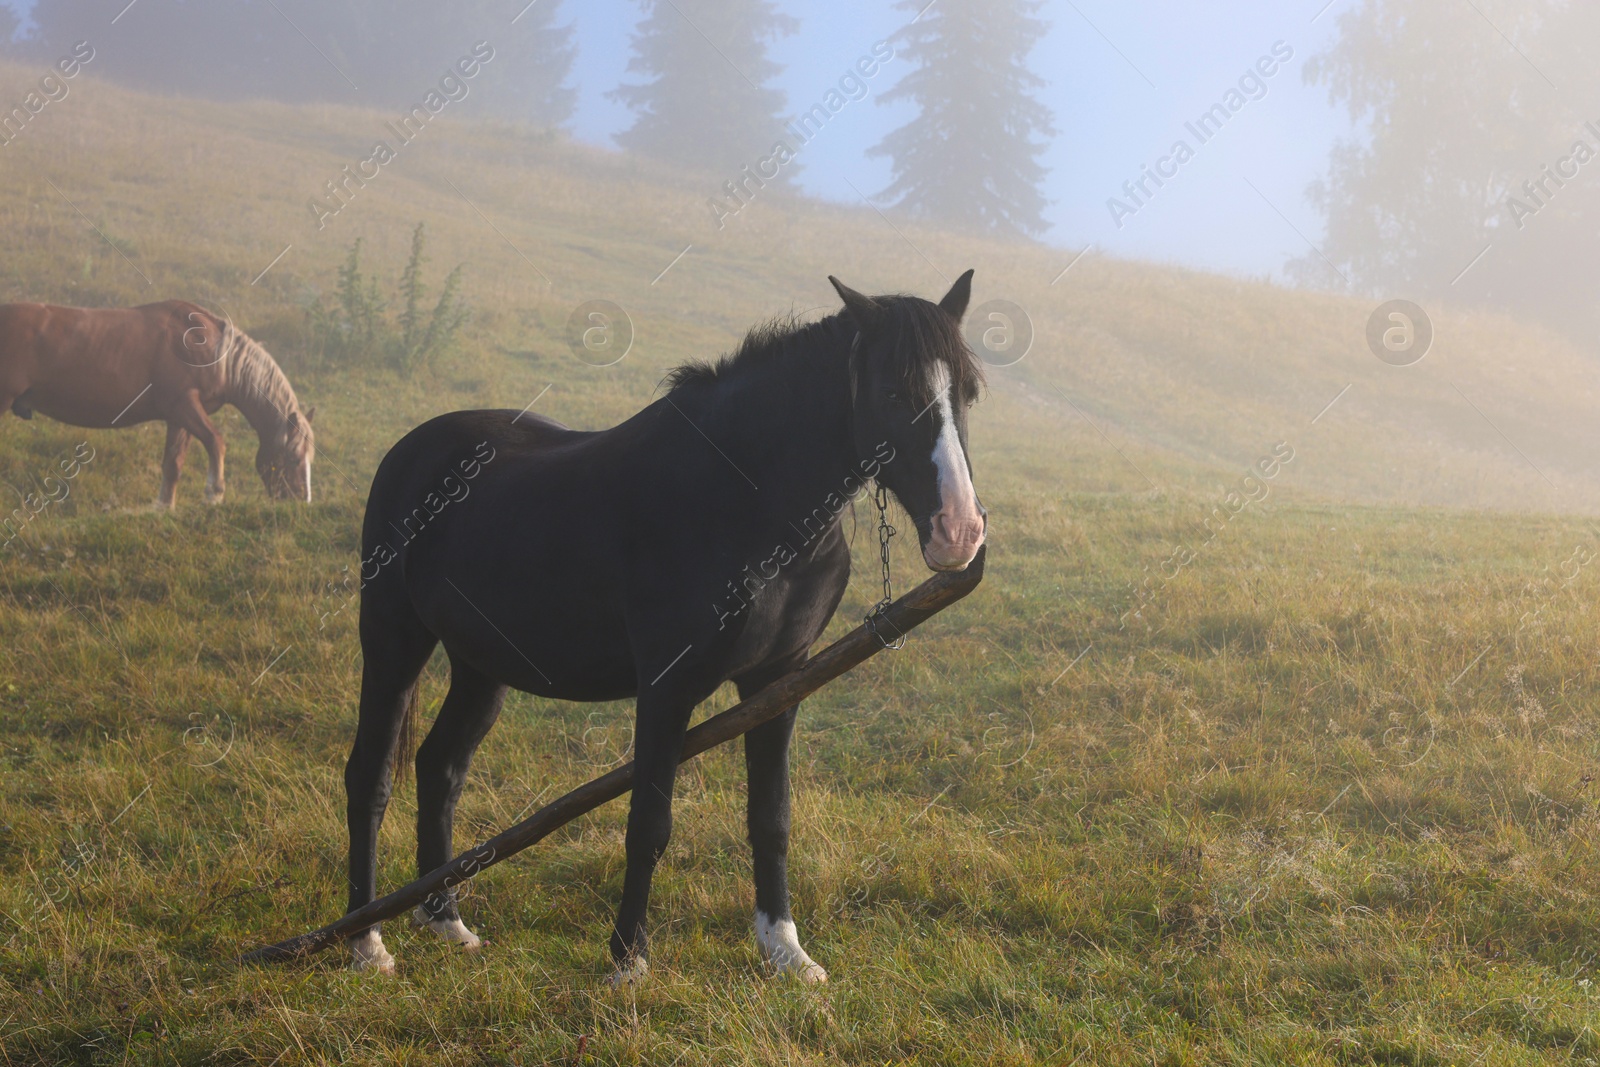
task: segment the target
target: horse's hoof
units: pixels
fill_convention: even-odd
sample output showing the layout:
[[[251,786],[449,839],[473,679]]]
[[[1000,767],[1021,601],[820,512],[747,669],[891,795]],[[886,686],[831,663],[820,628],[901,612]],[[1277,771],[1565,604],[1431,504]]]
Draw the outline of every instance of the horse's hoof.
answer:
[[[814,961],[809,961],[797,971],[791,971],[801,982],[808,985],[825,984],[828,979],[827,971]]]
[[[609,987],[614,990],[641,985],[649,973],[649,965],[644,957],[635,957],[618,966],[608,980]]]
[[[483,941],[459,919],[434,919],[419,905],[412,913],[412,925],[417,928],[426,927],[449,943],[458,945],[468,952],[480,951]]]
[[[818,985],[827,983],[828,975],[824,968],[808,957],[783,962],[769,961],[774,979],[792,978],[806,985]]]
[[[806,984],[820,984],[826,982],[828,973],[800,947],[795,925],[790,918],[774,920],[757,911],[755,927],[758,942],[768,963],[778,975],[792,976]]]
[[[349,939],[348,943],[352,954],[351,969],[360,972],[373,972],[381,974],[393,974],[396,969],[395,959],[387,951],[378,932],[374,930],[370,930],[359,937]]]

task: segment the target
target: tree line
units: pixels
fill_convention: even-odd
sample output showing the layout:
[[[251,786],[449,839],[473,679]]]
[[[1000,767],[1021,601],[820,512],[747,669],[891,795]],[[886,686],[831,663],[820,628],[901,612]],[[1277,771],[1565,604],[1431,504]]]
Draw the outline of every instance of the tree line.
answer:
[[[33,32],[11,50],[44,62],[78,39],[115,39],[117,47],[101,47],[96,69],[101,75],[138,88],[218,99],[268,98],[297,103],[321,101],[407,107],[474,33],[491,41],[499,56],[473,87],[488,114],[552,130],[567,126],[577,106],[571,77],[578,48],[571,23],[563,23],[562,0],[538,0],[517,14],[522,0],[451,0],[450,4],[396,3],[379,0],[323,0],[316,6],[282,0],[159,0],[118,12],[127,0],[36,0]],[[882,197],[904,211],[960,228],[1005,235],[1036,235],[1045,231],[1041,137],[1052,135],[1049,112],[1028,94],[1041,83],[1023,64],[1046,25],[1034,16],[1039,0],[902,0],[907,26],[890,41],[907,71],[881,101],[913,103],[918,114],[873,149],[890,160],[894,178]],[[633,112],[633,124],[615,138],[622,148],[727,178],[769,150],[790,118],[784,94],[771,84],[782,69],[770,54],[773,45],[800,25],[771,0],[636,0],[643,14],[632,33],[628,80],[608,94]],[[0,6],[0,39],[10,40],[8,9]],[[774,179],[791,186],[796,165]]]

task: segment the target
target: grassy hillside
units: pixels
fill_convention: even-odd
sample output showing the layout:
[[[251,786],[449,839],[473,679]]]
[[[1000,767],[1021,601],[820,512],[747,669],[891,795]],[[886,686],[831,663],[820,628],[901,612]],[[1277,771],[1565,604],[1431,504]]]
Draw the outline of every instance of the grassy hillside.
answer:
[[[318,233],[305,201],[344,165],[365,157],[387,116],[337,108],[213,107],[78,83],[5,153],[0,220],[9,239],[0,297],[108,305],[182,295],[218,306],[272,347],[318,414],[317,504],[269,504],[250,471],[251,433],[236,416],[229,502],[206,509],[192,468],[173,514],[152,513],[161,429],[89,434],[42,420],[0,422],[0,477],[19,487],[87,440],[96,458],[0,560],[0,1054],[6,1063],[1081,1063],[1540,1064],[1600,1059],[1597,1005],[1596,619],[1592,377],[1586,355],[1516,323],[1437,311],[1437,350],[1414,368],[1385,367],[1364,346],[1368,303],[1088,256],[1052,285],[1071,254],[960,238],[859,210],[763,199],[716,232],[696,179],[447,113]],[[604,992],[605,943],[621,883],[623,807],[603,810],[470,885],[462,910],[492,945],[464,959],[392,922],[386,934],[403,970],[391,981],[349,974],[335,954],[280,971],[235,968],[237,951],[331,919],[343,901],[342,764],[353,725],[360,652],[339,582],[354,562],[365,485],[387,445],[422,418],[454,407],[528,404],[578,427],[603,427],[646,404],[667,367],[728,348],[754,320],[833,306],[828,272],[864,289],[936,293],[965,266],[978,267],[979,300],[1003,296],[1028,308],[1039,339],[1024,362],[996,371],[971,430],[978,485],[993,518],[989,576],[977,594],[806,704],[795,755],[794,908],[808,948],[834,977],[822,990],[765,979],[753,942],[740,754],[720,749],[686,766],[673,845],[657,879],[653,981],[634,993]],[[316,357],[303,318],[357,236],[392,278],[418,219],[432,231],[432,278],[463,261],[475,316],[461,352],[414,376]],[[623,757],[631,708],[550,704],[515,695],[475,764],[458,819],[459,841],[478,840]],[[629,358],[602,370],[573,359],[562,335],[571,308],[596,297],[625,305],[638,331]],[[1271,490],[1199,546],[1194,529],[1280,440],[1295,450]],[[391,888],[409,877],[414,797],[402,788],[383,831],[381,879]],[[858,571],[833,632],[859,618],[875,595]],[[436,707],[447,677],[435,662],[423,694]],[[898,588],[921,576],[900,545]]]
[[[962,238],[855,208],[796,201],[768,191],[719,230],[706,203],[720,180],[661,172],[636,160],[473,119],[470,102],[441,115],[319,230],[308,201],[369,154],[391,116],[347,108],[215,105],[153,98],[82,80],[4,152],[9,180],[0,195],[0,220],[11,239],[0,298],[117,305],[178,295],[219,306],[267,340],[325,416],[327,453],[361,483],[382,447],[424,415],[468,403],[523,404],[551,381],[550,413],[581,426],[607,425],[646,403],[664,371],[686,358],[726,351],[752,323],[788,311],[832,310],[831,272],[866,291],[940,292],[965,267],[977,268],[976,300],[1011,299],[1029,312],[1038,340],[1021,364],[992,371],[992,398],[977,417],[976,449],[988,472],[1047,441],[1050,462],[1103,463],[1094,488],[1214,488],[1213,471],[1244,468],[1279,439],[1316,449],[1295,476],[1295,489],[1345,500],[1592,511],[1600,481],[1592,460],[1600,443],[1594,361],[1558,337],[1506,320],[1433,307],[1437,338],[1430,356],[1409,369],[1383,365],[1367,349],[1364,327],[1376,301],[1301,294],[1267,285],[1087,256],[1063,275],[1075,252]],[[364,387],[342,368],[307,365],[299,308],[329,287],[351,241],[363,237],[370,255],[397,275],[415,222],[429,223],[437,269],[463,262],[476,316],[466,355],[433,379],[383,387],[384,411],[364,412]],[[617,301],[632,316],[638,340],[622,365],[595,370],[570,358],[562,329],[573,307],[596,297]],[[4,78],[20,95],[27,73],[9,68]],[[1313,428],[1310,421],[1349,384],[1350,390]],[[1107,447],[1107,437],[1128,452],[1132,467]]]

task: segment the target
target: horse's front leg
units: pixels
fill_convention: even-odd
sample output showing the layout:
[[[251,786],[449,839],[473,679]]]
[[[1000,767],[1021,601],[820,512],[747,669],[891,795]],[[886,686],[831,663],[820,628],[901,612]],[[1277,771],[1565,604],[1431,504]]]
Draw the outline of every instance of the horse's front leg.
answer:
[[[207,503],[216,504],[222,501],[225,489],[224,468],[225,443],[223,437],[210,420],[196,392],[190,392],[186,398],[181,414],[175,421],[185,430],[201,443],[208,455],[209,463],[205,496]]]
[[[224,468],[225,444],[222,435],[207,421],[209,436],[197,435],[207,453],[209,462],[205,498],[208,504],[220,504],[225,496],[225,473]]]
[[[752,850],[756,902],[755,923],[757,940],[766,962],[780,974],[793,974],[805,983],[825,982],[828,974],[802,949],[790,910],[787,876],[787,857],[790,829],[789,745],[798,710],[797,704],[776,718],[751,730],[744,738],[748,783],[748,829]],[[761,687],[740,685],[740,697],[746,699]]]
[[[613,987],[637,982],[647,974],[648,938],[645,922],[652,875],[670,839],[672,826],[672,793],[686,727],[697,699],[689,699],[680,694],[656,695],[646,683],[637,701],[634,754],[635,775],[625,842],[626,867],[622,900],[609,946],[617,968],[610,980]]]

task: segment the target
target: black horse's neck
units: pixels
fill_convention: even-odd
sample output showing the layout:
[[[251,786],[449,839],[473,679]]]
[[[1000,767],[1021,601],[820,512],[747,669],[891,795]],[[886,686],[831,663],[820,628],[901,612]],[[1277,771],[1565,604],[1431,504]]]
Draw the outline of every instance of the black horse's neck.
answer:
[[[851,350],[857,330],[843,313],[804,326],[776,326],[751,332],[736,354],[714,365],[694,364],[673,373],[667,400],[700,429],[745,476],[756,511],[793,523],[821,508],[830,509],[836,519],[838,498],[857,492],[863,482],[854,439],[850,374]]]

